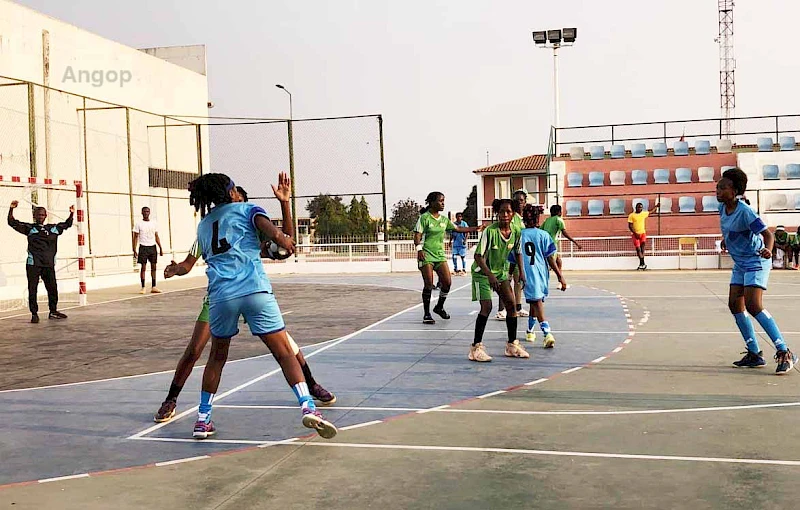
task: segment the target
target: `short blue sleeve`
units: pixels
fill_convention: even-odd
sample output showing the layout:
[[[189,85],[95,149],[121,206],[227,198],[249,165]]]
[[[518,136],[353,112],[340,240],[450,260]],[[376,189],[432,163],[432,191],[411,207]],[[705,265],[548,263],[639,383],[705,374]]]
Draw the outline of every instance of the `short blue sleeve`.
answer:
[[[266,212],[262,207],[256,205],[252,205],[248,216],[250,224],[257,230],[256,226],[255,221],[256,216],[260,215],[266,217],[264,218],[270,219]]]
[[[553,255],[557,250],[557,249],[548,233],[546,243],[544,253],[544,258],[546,259]]]
[[[747,225],[751,232],[755,234],[759,234],[768,228],[760,217],[756,213],[751,207],[747,206],[742,209],[742,218],[743,222]]]

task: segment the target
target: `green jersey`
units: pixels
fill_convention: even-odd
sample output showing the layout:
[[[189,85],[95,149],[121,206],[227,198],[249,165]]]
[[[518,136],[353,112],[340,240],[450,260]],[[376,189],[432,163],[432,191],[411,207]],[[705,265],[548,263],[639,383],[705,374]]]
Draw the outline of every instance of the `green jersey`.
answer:
[[[557,247],[559,238],[560,240],[560,235],[563,230],[565,230],[565,223],[563,219],[559,216],[551,216],[545,220],[542,224],[540,228],[545,231],[549,234],[553,242]]]
[[[525,228],[524,224],[522,220],[522,216],[516,213],[515,212],[510,223],[512,229],[516,230],[518,234]]]
[[[512,227],[508,238],[503,237],[499,225],[495,222],[484,230],[476,247],[476,255],[481,255],[484,259],[491,272],[501,281],[508,279],[509,265],[508,258],[510,253],[517,251],[520,236],[520,232]],[[474,262],[471,269],[473,276],[480,276],[489,277],[482,272],[477,262]]]
[[[435,217],[429,212],[425,212],[420,216],[414,229],[414,232],[418,232],[422,234],[422,244],[426,262],[444,262],[447,260],[444,246],[445,238],[445,233],[455,230],[457,228],[450,219],[442,215]]]

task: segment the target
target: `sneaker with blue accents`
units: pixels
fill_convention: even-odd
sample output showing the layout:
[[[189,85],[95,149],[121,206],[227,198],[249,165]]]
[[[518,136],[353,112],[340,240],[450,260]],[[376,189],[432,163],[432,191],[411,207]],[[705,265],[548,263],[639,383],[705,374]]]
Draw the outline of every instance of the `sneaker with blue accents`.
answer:
[[[740,368],[759,368],[765,366],[766,362],[762,356],[763,352],[754,353],[749,351],[745,351],[743,356],[740,360],[732,362],[734,366]]]
[[[193,432],[193,437],[196,439],[205,439],[215,434],[216,430],[213,421],[207,421],[198,420],[195,424]]]
[[[338,431],[334,424],[324,419],[321,413],[315,409],[305,408],[302,411],[303,416],[302,421],[303,426],[316,430],[319,435],[323,438],[328,439],[335,437]]]
[[[784,375],[788,373],[795,365],[798,361],[798,356],[793,353],[789,349],[782,351],[778,351],[775,356],[775,361],[776,359],[778,365],[776,369],[776,375]]]

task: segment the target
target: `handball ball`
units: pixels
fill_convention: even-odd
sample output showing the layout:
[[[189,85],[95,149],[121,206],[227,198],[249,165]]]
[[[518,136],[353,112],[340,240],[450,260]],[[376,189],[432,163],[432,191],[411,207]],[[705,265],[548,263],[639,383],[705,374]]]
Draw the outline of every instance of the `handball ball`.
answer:
[[[288,258],[291,254],[287,250],[281,247],[273,241],[269,241],[267,245],[267,257],[274,260],[284,260]]]

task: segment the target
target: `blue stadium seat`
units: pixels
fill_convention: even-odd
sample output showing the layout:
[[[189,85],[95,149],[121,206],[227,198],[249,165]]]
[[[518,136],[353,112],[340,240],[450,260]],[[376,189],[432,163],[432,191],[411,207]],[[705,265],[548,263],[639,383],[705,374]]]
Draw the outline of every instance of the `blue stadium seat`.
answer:
[[[583,182],[583,174],[579,173],[572,172],[567,174],[567,181],[568,187],[581,187]]]
[[[654,142],[652,148],[653,156],[667,156],[667,147],[666,143],[662,142]]]
[[[794,136],[785,136],[779,138],[780,151],[794,151],[796,143]]]
[[[595,171],[589,173],[589,186],[604,186],[604,176],[603,172]]]
[[[581,146],[574,146],[570,148],[570,159],[573,160],[583,160],[585,155],[584,148]]]
[[[702,212],[718,212],[719,208],[719,203],[717,200],[716,196],[702,196]]]
[[[597,199],[592,199],[588,201],[588,216],[602,216],[604,211],[604,201]]]
[[[613,159],[617,159],[624,158],[625,156],[625,149],[624,145],[613,145],[612,144],[610,154],[611,152],[611,158]]]
[[[688,142],[684,141],[676,141],[674,144],[674,155],[679,156],[685,156],[689,154],[689,147]]]
[[[565,202],[566,212],[566,216],[581,216],[582,212],[582,202],[578,200],[570,200]]]
[[[624,171],[618,170],[614,170],[609,173],[610,181],[610,185],[614,186],[617,185],[625,185],[626,176]]]
[[[690,168],[677,168],[675,171],[676,183],[692,183],[692,172]]]
[[[632,207],[635,212],[636,206],[639,203],[641,203],[643,207],[643,210],[649,210],[649,199],[645,198],[636,198],[632,200]]]
[[[620,215],[625,214],[625,199],[609,199],[609,215]]]
[[[706,155],[710,154],[710,141],[706,140],[697,140],[695,143],[695,155]]]
[[[768,165],[763,165],[762,170],[762,176],[764,180],[775,180],[779,179],[779,169],[778,165],[770,164]]]
[[[595,160],[600,160],[604,159],[605,151],[604,146],[590,146],[590,159]]]
[[[646,148],[645,144],[641,143],[635,143],[631,145],[631,153],[632,157],[637,158],[646,157]]]
[[[679,211],[681,213],[695,213],[696,199],[693,197],[687,196],[683,196],[678,199]]]
[[[647,184],[647,171],[638,169],[639,170],[632,170],[631,175],[631,183],[634,185],[643,185]]]
[[[670,176],[670,169],[655,169],[653,173],[654,177],[654,184],[669,184]]]
[[[661,206],[659,209],[659,213],[663,214],[667,214],[672,212],[672,199],[668,197],[663,197],[663,196],[659,199]]]
[[[698,167],[698,178],[699,182],[714,182],[714,167]]]
[[[778,193],[774,192],[769,195],[768,206],[768,210],[786,210],[788,207],[788,196],[784,193]]]
[[[733,169],[737,167],[735,166],[722,166],[721,169],[721,173],[720,175],[726,171],[730,169]]]
[[[790,163],[786,165],[786,173],[788,179],[800,179],[800,164],[794,163]]]
[[[773,141],[771,137],[762,137],[757,139],[758,151],[763,152],[771,152],[773,149]]]

